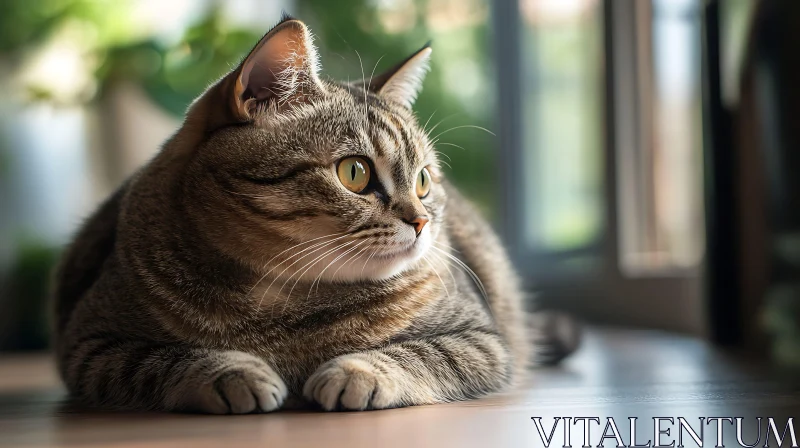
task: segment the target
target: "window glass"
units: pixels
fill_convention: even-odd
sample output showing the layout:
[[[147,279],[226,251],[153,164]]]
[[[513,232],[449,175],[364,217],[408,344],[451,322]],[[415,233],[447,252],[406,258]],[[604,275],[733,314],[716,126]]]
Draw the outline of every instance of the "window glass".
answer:
[[[602,182],[604,136],[602,115],[603,67],[602,3],[595,0],[521,0],[520,5],[524,22],[522,48],[523,78],[523,98],[524,202],[525,236],[527,245],[540,252],[562,251],[584,247],[596,241],[600,235],[603,215]]]

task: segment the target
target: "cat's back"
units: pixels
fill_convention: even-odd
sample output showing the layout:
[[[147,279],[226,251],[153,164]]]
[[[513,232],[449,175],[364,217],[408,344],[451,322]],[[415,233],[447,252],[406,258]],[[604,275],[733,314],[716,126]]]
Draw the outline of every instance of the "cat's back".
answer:
[[[124,184],[110,197],[87,219],[63,254],[60,264],[55,274],[54,291],[56,334],[61,334],[78,302],[82,299],[99,278],[102,272],[104,264],[113,253],[117,238],[117,228],[121,205],[128,188],[128,183]]]

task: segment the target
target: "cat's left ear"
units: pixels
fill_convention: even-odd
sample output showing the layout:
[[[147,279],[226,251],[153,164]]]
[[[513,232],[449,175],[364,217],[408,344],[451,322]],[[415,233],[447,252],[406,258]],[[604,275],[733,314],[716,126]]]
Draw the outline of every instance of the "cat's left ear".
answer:
[[[384,73],[371,79],[368,84],[370,91],[388,100],[400,103],[410,109],[420,93],[425,75],[429,69],[429,63],[432,50],[429,43],[403,61]]]

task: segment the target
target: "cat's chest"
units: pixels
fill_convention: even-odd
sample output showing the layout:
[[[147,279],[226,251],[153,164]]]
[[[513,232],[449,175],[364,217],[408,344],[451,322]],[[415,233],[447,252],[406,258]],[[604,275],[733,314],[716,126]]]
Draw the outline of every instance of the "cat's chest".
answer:
[[[377,293],[372,297],[359,297],[364,300],[345,297],[333,306],[306,306],[301,310],[289,311],[283,318],[264,322],[264,347],[259,347],[271,356],[282,358],[288,362],[302,362],[306,359],[330,358],[346,353],[373,348],[386,344],[435,314],[440,292],[423,281],[407,288]]]
[[[401,314],[392,318],[388,314],[380,313],[379,317],[368,313],[360,316],[353,316],[331,322],[321,321],[302,329],[283,333],[279,329],[268,332],[269,337],[253,339],[253,344],[235,347],[240,350],[255,354],[268,361],[284,380],[291,390],[298,392],[307,378],[324,363],[342,355],[374,349],[385,345],[412,325],[412,319]]]
[[[424,303],[407,300],[399,300],[389,304],[354,309],[349,312],[329,313],[321,312],[293,324],[291,328],[278,324],[270,331],[275,337],[268,343],[270,351],[282,353],[286,356],[306,355],[312,357],[318,353],[324,353],[328,356],[340,352],[344,353],[371,348],[385,344],[414,325],[417,321],[426,319],[427,310]]]

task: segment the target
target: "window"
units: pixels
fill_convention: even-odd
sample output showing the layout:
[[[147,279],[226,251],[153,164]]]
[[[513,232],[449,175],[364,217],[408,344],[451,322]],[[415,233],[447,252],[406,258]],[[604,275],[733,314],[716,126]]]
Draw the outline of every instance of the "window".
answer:
[[[511,178],[502,184],[504,231],[528,285],[538,292],[545,305],[571,310],[598,321],[663,328],[701,334],[704,327],[701,274],[703,253],[702,152],[702,122],[700,96],[700,0],[647,0],[624,2],[609,0],[511,0],[497,2],[494,8],[500,118],[507,134],[501,138],[502,167]]]
[[[523,20],[522,41],[523,111],[524,179],[523,198],[526,205],[524,217],[525,244],[539,252],[555,252],[584,248],[598,241],[602,224],[602,153],[603,141],[602,118],[602,48],[601,3],[594,0],[583,0],[559,2],[536,0],[522,0],[520,4]]]

